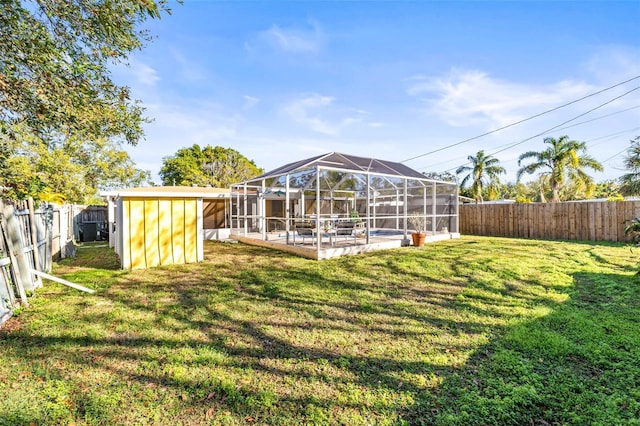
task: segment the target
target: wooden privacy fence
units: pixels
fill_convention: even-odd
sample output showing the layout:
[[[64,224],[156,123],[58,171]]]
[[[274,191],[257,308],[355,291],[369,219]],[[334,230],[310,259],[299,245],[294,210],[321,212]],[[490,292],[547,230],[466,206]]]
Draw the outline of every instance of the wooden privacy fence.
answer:
[[[515,237],[557,240],[606,241],[627,242],[627,237],[624,232],[625,221],[640,216],[640,201],[586,201],[582,202],[538,203],[482,204],[463,204],[459,206],[460,233],[471,235]]]
[[[35,209],[32,201],[12,204],[0,200],[0,325],[10,317],[17,303],[27,304],[27,295],[43,284],[39,276],[51,270],[52,260],[74,255],[75,249],[73,242],[73,217],[74,207],[69,205],[57,207],[50,205]]]

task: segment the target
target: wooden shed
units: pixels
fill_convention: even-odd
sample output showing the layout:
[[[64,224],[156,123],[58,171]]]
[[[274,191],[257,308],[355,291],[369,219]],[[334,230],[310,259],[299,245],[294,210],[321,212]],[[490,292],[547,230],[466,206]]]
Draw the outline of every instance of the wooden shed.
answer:
[[[107,192],[102,194],[109,201],[108,226],[110,230],[110,244],[119,256],[122,268],[127,269],[139,269],[164,265],[194,263],[204,259],[203,243],[205,236],[205,221],[209,231],[216,230],[214,234],[208,233],[208,239],[224,237],[226,222],[229,194],[229,190],[199,187],[146,187]]]

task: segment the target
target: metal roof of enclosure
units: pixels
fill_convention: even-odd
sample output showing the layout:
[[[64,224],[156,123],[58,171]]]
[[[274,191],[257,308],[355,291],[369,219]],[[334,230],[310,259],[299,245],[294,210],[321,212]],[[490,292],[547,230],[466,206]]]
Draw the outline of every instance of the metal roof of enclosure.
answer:
[[[373,241],[372,236],[383,231],[390,235],[396,230],[398,240],[407,245],[408,230],[417,230],[418,225],[411,226],[411,217],[422,216],[422,231],[434,235],[445,234],[449,237],[457,234],[457,184],[428,179],[422,174],[400,163],[333,152],[326,154],[287,164],[257,177],[232,186],[232,235],[246,237],[250,234],[266,242],[274,230],[280,230],[287,246],[299,236],[301,223],[306,222],[313,228],[311,241],[316,253],[309,257],[320,258],[358,252],[358,250],[337,250],[334,236],[342,233],[341,227],[349,228],[357,223],[359,232],[350,243],[342,246],[370,246]],[[329,246],[323,248],[323,238],[329,238]],[[326,254],[327,249],[339,254]]]
[[[334,152],[288,164],[259,176],[253,180],[258,181],[262,179],[275,177],[287,174],[291,174],[306,169],[318,167],[340,170],[346,170],[380,174],[385,175],[405,177],[412,177],[420,179],[425,179],[424,175],[400,163],[361,157]]]

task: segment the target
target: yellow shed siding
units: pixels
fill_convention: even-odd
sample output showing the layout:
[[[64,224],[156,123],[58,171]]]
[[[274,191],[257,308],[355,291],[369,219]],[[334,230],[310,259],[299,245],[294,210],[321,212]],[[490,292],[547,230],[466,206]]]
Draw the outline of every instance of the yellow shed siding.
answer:
[[[160,264],[164,265],[174,264],[172,241],[171,237],[173,228],[172,223],[172,200],[161,199],[158,204],[159,212],[158,224],[159,226],[159,244]]]
[[[130,257],[130,267],[133,269],[144,268],[147,266],[146,257],[144,227],[145,217],[144,219],[145,207],[145,200],[129,200],[129,235]]]
[[[184,221],[185,211],[184,200],[172,200],[172,218],[171,222],[172,226],[171,239],[171,244],[173,251],[173,263],[180,264],[186,263],[185,254],[185,225]]]
[[[145,262],[146,266],[157,266],[161,264],[160,260],[159,245],[159,209],[158,200],[146,200],[144,203],[144,240]]]
[[[185,240],[185,263],[194,263],[198,261],[198,255],[197,220],[198,216],[197,205],[197,200],[193,199],[185,200],[185,214],[184,218]]]
[[[161,265],[191,263],[203,260],[202,240],[202,215],[200,210],[202,202],[197,199],[147,199],[131,198],[122,200],[123,217],[122,224],[123,247],[122,254],[122,267],[135,269],[152,267]]]

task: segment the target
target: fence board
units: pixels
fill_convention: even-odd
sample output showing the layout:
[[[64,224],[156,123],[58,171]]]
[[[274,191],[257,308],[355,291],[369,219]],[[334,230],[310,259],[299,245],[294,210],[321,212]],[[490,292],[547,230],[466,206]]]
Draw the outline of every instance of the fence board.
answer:
[[[20,201],[6,202],[0,199],[0,325],[12,315],[12,311],[18,301],[27,305],[27,293],[41,285],[41,281],[34,278],[33,269],[42,272],[51,270],[53,257],[65,257],[75,252],[73,237],[73,224],[76,214],[76,207],[69,205],[54,208],[50,205],[44,208],[34,209],[34,204]],[[100,220],[100,209],[96,208],[84,215],[89,218]],[[84,214],[80,208],[77,214]]]
[[[511,204],[460,204],[460,233],[474,235],[498,236],[560,240],[607,241],[626,241],[624,230],[624,221],[640,216],[640,201],[586,201],[582,202]]]

